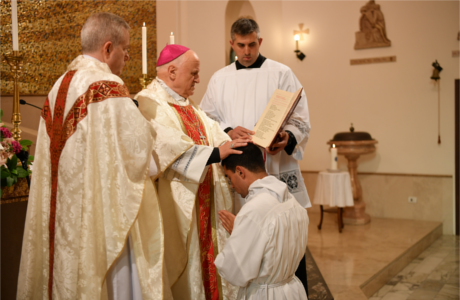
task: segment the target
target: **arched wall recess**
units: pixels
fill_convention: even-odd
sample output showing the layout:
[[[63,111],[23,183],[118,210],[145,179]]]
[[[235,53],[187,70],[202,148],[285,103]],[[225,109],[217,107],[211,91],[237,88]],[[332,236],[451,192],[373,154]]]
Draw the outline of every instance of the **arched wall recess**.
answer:
[[[233,0],[229,0],[226,7],[225,16],[225,59],[226,65],[231,64],[230,59],[231,47],[229,43],[231,37],[230,32],[232,24],[240,17],[245,16],[249,16],[253,18],[253,19],[257,21],[255,12],[251,2],[247,0],[243,1]]]

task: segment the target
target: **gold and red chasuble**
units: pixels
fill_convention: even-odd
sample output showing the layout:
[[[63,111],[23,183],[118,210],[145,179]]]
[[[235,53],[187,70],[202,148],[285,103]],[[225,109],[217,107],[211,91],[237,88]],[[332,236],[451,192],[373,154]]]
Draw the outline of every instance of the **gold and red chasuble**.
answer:
[[[54,107],[54,112],[52,116],[50,109],[49,99],[47,98],[41,113],[41,117],[45,120],[47,133],[50,139],[51,182],[50,212],[49,223],[49,268],[48,291],[48,298],[52,300],[54,261],[56,214],[57,194],[59,163],[60,157],[66,143],[76,130],[78,123],[84,119],[88,113],[88,104],[100,102],[109,98],[126,97],[130,97],[127,87],[117,82],[107,81],[100,81],[92,83],[89,87],[86,93],[77,98],[74,104],[65,117],[64,115],[68,91],[72,79],[77,70],[73,70],[66,73],[59,88]]]
[[[202,278],[205,291],[206,300],[219,300],[218,278],[217,271],[214,262],[215,258],[213,238],[212,234],[213,202],[212,195],[213,191],[212,174],[212,168],[208,168],[204,181],[199,185],[197,195],[198,207],[197,211],[199,218],[199,235],[200,253],[202,272]],[[176,105],[172,105],[181,119],[187,134],[197,145],[209,145],[205,132],[205,129],[202,122],[195,113],[192,105],[182,106]]]

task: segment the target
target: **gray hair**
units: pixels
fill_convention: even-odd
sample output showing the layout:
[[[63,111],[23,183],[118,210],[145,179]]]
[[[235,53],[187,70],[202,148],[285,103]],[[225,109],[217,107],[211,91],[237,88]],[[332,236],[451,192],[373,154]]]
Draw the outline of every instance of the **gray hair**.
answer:
[[[236,21],[234,22],[231,28],[231,38],[233,42],[235,39],[235,34],[239,35],[244,36],[253,32],[257,32],[257,38],[260,38],[260,30],[258,25],[255,20],[249,17],[241,17]]]
[[[81,44],[83,53],[91,53],[100,49],[108,41],[112,42],[114,46],[117,46],[122,40],[124,36],[124,30],[128,30],[131,28],[126,21],[115,14],[104,12],[92,14],[83,25],[81,32]]]

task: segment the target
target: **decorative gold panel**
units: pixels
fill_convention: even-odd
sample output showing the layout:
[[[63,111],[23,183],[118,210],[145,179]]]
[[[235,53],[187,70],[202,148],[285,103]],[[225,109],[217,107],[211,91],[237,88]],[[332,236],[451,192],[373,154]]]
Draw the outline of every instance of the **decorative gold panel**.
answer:
[[[125,67],[121,76],[131,93],[136,93],[141,90],[139,80],[142,76],[142,37],[141,28],[144,22],[147,26],[148,72],[150,77],[155,75],[156,59],[156,0],[132,1],[69,1],[56,0],[52,1],[36,0],[18,0],[19,46],[20,53],[24,55],[23,73],[20,79],[20,95],[47,95],[55,82],[66,70],[68,64],[76,57],[81,54],[80,35],[81,28],[86,20],[92,13],[101,12],[110,12],[118,15],[125,19],[131,27],[130,34],[130,60]],[[1,0],[1,12],[0,17],[1,31],[0,48],[1,54],[12,51],[11,18],[11,0]],[[1,62],[1,95],[12,94],[13,90],[13,79],[8,64]]]

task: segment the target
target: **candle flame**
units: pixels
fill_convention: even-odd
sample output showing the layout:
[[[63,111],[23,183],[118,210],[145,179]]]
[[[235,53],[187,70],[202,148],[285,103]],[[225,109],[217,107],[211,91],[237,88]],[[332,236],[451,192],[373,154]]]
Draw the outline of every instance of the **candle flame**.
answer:
[[[171,36],[173,36],[173,32],[171,32]]]
[[[297,42],[300,38],[298,34],[297,33],[294,37],[294,38]]]
[[[145,22],[143,22],[143,27],[145,27]]]
[[[335,148],[335,144],[333,144],[332,147]]]

